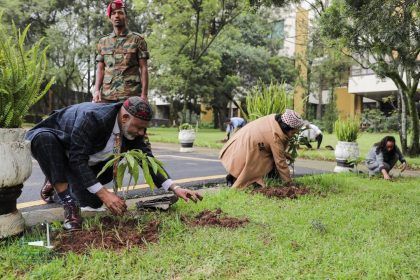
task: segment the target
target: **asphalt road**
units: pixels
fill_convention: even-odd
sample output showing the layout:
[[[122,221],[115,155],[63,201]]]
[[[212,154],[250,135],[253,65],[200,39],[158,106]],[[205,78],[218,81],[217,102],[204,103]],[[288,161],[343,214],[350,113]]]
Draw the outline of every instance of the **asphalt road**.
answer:
[[[199,151],[191,153],[181,153],[172,147],[168,148],[164,146],[153,149],[154,155],[164,163],[165,168],[168,172],[173,180],[177,180],[179,184],[184,186],[199,185],[211,183],[217,183],[224,182],[224,178],[226,172],[217,157],[217,152],[214,151],[208,152]],[[31,177],[25,182],[22,194],[18,199],[18,207],[23,211],[31,211],[29,210],[57,206],[53,204],[51,205],[45,205],[40,199],[39,193],[44,181],[44,176],[36,160],[33,160],[33,171]],[[137,195],[148,195],[152,194],[148,188],[143,185],[134,190],[129,191],[130,196]],[[319,173],[323,171],[314,169],[301,167],[296,167],[295,172],[296,175]],[[141,178],[137,184],[143,184],[145,179]],[[125,182],[128,183],[128,176],[126,176]],[[111,189],[111,183],[106,186]]]

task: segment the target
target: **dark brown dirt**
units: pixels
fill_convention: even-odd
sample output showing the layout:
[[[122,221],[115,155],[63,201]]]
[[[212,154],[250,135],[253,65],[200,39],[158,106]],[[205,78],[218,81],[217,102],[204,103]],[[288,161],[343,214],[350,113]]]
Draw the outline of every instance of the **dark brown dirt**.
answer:
[[[101,224],[91,229],[73,232],[65,232],[59,233],[54,242],[56,252],[64,253],[71,251],[77,253],[84,253],[92,248],[117,250],[124,249],[129,249],[133,247],[141,247],[148,243],[154,243],[158,241],[158,233],[159,221],[152,221],[148,223],[140,230],[136,219],[130,219],[125,221],[121,221],[109,216],[105,216],[100,219]]]
[[[248,218],[241,218],[229,217],[224,214],[220,208],[213,211],[209,210],[205,210],[201,212],[193,218],[184,216],[181,218],[183,222],[187,223],[188,225],[195,226],[213,226],[229,228],[234,228],[243,227],[250,222],[249,221]]]
[[[310,192],[309,189],[302,187],[264,187],[262,188],[258,188],[253,190],[252,192],[253,194],[258,193],[260,193],[270,198],[273,198],[271,197],[282,199],[286,198],[295,199],[299,197],[300,196],[308,194]]]

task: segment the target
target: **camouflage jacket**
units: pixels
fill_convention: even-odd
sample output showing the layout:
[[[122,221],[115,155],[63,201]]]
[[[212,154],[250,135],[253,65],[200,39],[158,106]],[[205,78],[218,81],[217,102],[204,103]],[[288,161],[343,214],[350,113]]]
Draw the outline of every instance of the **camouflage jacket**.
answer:
[[[97,53],[96,62],[105,62],[105,71],[101,91],[103,100],[114,101],[122,100],[132,96],[140,96],[142,88],[139,67],[139,59],[149,59],[149,54],[147,50],[147,45],[143,37],[136,33],[126,30],[126,32],[118,36],[113,32],[107,36],[100,39],[97,45]]]

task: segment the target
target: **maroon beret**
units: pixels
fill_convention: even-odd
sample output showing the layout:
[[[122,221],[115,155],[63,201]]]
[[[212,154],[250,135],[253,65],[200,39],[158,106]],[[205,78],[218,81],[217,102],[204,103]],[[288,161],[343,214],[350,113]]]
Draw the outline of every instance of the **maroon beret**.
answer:
[[[112,11],[118,9],[125,8],[125,5],[122,0],[115,0],[111,2],[110,2],[108,6],[107,5],[107,9],[106,13],[108,17],[112,17],[111,16]]]

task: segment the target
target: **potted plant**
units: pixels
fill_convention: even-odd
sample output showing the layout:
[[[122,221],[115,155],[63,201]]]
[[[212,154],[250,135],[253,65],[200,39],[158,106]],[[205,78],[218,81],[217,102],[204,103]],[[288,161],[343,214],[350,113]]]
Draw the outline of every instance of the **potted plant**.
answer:
[[[334,167],[334,172],[344,172],[351,171],[354,167],[354,163],[356,159],[358,159],[360,154],[358,145],[356,141],[358,136],[360,125],[360,120],[353,118],[346,119],[340,119],[335,122],[334,127],[334,131],[337,137],[338,141],[335,151],[335,155],[337,164],[335,168]]]
[[[53,79],[43,86],[47,66],[46,49],[41,47],[41,41],[36,42],[29,49],[25,45],[25,40],[29,27],[28,25],[22,33],[13,24],[10,32],[1,22],[0,14],[0,153],[1,157],[0,164],[0,239],[21,233],[24,228],[24,219],[16,207],[16,202],[22,191],[23,183],[30,175],[32,171],[32,162],[29,142],[24,140],[25,130],[21,128],[23,118],[31,106],[37,102],[49,89],[53,83]]]
[[[179,133],[178,138],[181,145],[180,152],[190,152],[194,151],[193,145],[194,141],[196,138],[196,132],[192,125],[188,123],[184,123],[179,126]]]

